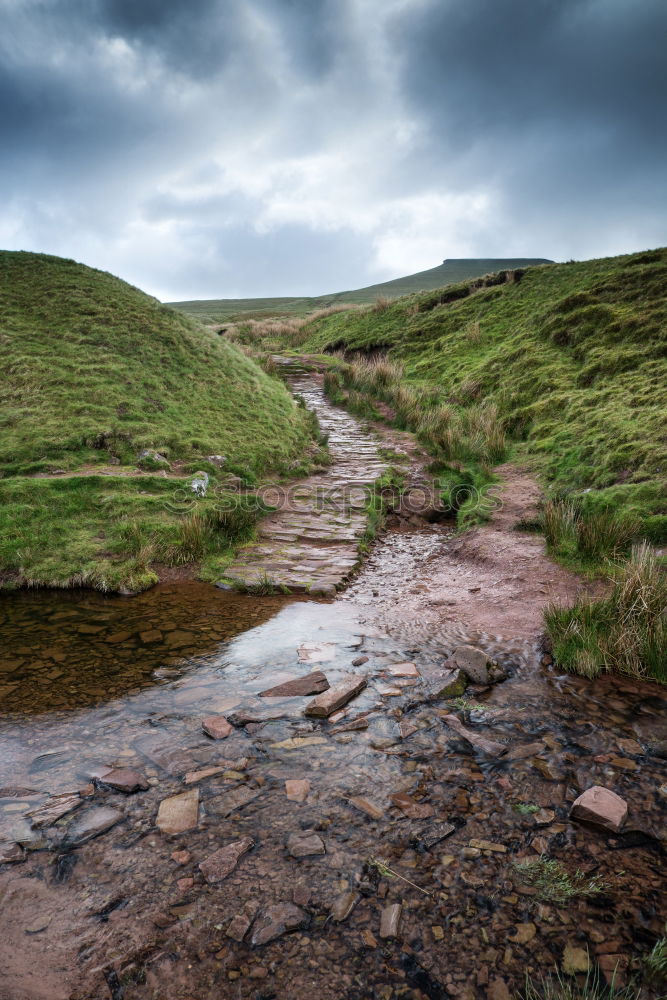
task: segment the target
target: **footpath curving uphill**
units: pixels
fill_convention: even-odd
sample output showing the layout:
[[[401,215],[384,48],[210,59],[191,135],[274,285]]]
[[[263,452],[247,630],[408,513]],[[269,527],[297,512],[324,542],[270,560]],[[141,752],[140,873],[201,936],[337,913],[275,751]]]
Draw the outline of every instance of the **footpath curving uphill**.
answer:
[[[374,483],[389,467],[379,454],[380,444],[347,412],[329,403],[315,379],[295,363],[283,359],[282,364],[293,365],[286,378],[293,394],[302,397],[307,407],[316,413],[321,429],[327,434],[332,463],[326,471],[301,481],[286,490],[270,488],[266,495],[267,500],[279,508],[260,523],[257,540],[241,549],[235,561],[226,571],[226,579],[237,585],[250,588],[263,585],[316,594],[332,594],[350,575],[359,562],[359,544],[368,526],[367,501]]]

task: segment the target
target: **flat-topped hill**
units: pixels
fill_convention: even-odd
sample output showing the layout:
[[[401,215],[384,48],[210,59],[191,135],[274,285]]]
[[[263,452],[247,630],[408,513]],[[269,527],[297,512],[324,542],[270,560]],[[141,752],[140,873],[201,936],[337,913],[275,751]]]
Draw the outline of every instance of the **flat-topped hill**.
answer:
[[[493,272],[551,263],[548,259],[537,258],[471,259],[447,259],[439,266],[409,275],[361,288],[312,297],[293,297],[197,300],[171,303],[174,307],[207,323],[227,322],[234,320],[283,315],[302,316],[314,311],[342,304],[371,304],[379,298],[394,299],[404,295],[425,290],[430,290]]]

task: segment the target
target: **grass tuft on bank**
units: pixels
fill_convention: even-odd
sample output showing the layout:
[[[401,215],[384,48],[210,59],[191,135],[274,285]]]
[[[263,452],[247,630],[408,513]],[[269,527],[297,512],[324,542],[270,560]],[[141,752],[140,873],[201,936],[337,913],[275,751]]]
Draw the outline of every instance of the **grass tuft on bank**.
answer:
[[[264,371],[234,345],[112,275],[61,258],[22,252],[0,252],[0,337],[4,374],[0,389],[0,582],[4,585],[94,586],[103,589],[141,589],[156,581],[156,564],[177,567],[192,562],[205,562],[204,573],[214,574],[235,541],[248,535],[259,512],[232,489],[255,483],[263,474],[297,474],[318,453],[312,416],[296,404],[281,381]],[[192,475],[202,469],[211,481],[206,497],[198,497],[191,489]]]

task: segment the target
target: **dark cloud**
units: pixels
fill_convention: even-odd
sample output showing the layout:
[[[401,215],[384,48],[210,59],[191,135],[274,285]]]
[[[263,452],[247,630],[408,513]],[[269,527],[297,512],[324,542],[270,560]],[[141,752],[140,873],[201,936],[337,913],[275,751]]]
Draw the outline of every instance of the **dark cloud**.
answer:
[[[0,43],[0,245],[58,252],[110,269],[166,297],[324,292],[433,266],[444,256],[523,254],[560,257],[613,253],[666,242],[664,101],[667,94],[667,5],[661,0],[272,0],[0,0],[4,23]]]

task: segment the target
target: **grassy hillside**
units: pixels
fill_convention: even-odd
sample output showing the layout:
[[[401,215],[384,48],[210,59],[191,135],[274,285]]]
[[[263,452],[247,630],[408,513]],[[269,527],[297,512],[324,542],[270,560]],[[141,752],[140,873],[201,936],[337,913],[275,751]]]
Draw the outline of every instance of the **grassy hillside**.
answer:
[[[497,284],[495,279],[452,286],[439,291],[408,297],[383,306],[325,316],[302,328],[298,338],[305,351],[385,352],[404,367],[403,385],[422,391],[422,410],[429,414],[433,440],[445,447],[448,426],[474,423],[481,413],[495,414],[495,423],[535,465],[550,488],[566,492],[588,491],[586,504],[630,511],[641,521],[643,533],[655,541],[667,541],[667,249],[620,257],[531,268]],[[442,423],[438,432],[438,406]]]
[[[249,531],[253,519],[246,513],[221,511],[212,488],[206,500],[196,503],[187,477],[203,466],[214,481],[231,472],[249,480],[270,469],[280,472],[302,457],[312,443],[313,424],[278,380],[269,376],[235,346],[113,276],[53,256],[3,251],[0,255],[0,340],[4,375],[0,388],[0,571],[6,581],[65,585],[76,581],[107,587],[146,585],[156,579],[149,566],[156,561],[176,565],[224,551],[233,535]],[[204,461],[209,454],[226,456],[222,472]],[[138,458],[143,449],[155,449],[166,461]]]
[[[504,269],[512,269],[550,262],[539,258],[513,258],[509,259],[448,259],[436,267],[410,275],[358,289],[345,291],[314,297],[297,297],[199,300],[171,303],[174,307],[207,323],[229,322],[245,319],[259,319],[275,316],[303,316],[315,311],[342,304],[372,304],[379,298],[393,299],[424,290],[431,290]]]

